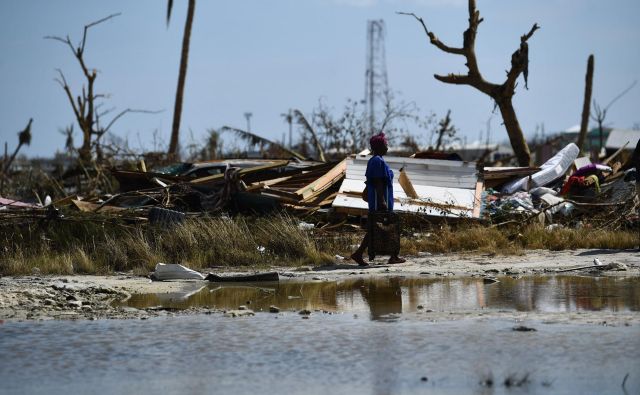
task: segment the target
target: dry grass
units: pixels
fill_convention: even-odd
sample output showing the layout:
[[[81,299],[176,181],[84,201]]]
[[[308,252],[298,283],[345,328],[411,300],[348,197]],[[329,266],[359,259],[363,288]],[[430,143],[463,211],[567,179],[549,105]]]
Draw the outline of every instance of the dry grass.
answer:
[[[640,241],[640,236],[636,230],[623,231],[599,230],[586,227],[577,229],[567,228],[558,228],[549,231],[542,226],[533,224],[523,228],[515,227],[502,229],[477,225],[464,225],[454,228],[446,225],[437,230],[432,230],[416,238],[402,240],[403,254],[414,254],[421,251],[444,253],[462,251],[475,251],[481,253],[494,253],[502,255],[520,254],[529,249],[544,249],[554,251],[576,249],[628,249],[637,248]]]
[[[196,219],[168,229],[145,226],[131,226],[105,219],[99,221],[80,218],[70,219],[49,224],[44,223],[18,226],[0,225],[0,275],[34,274],[69,274],[73,273],[102,274],[132,270],[138,274],[147,274],[158,262],[179,263],[195,269],[202,269],[213,266],[246,266],[263,267],[272,266],[320,265],[333,262],[336,254],[348,256],[362,239],[363,232],[322,231],[301,229],[296,218],[281,216],[252,218],[244,217],[231,218],[223,217]],[[575,229],[561,228],[550,231],[541,226],[532,225],[523,229],[519,228],[502,229],[467,224],[454,227],[447,225],[425,229],[407,229],[401,243],[402,255],[414,255],[422,251],[441,253],[469,251],[483,253],[520,254],[527,249],[559,250],[584,248],[625,249],[638,247],[638,231],[606,231],[587,228]]]
[[[96,274],[133,270],[137,273],[148,273],[158,262],[179,263],[197,269],[215,266],[319,265],[333,261],[333,255],[324,253],[309,231],[298,228],[298,220],[285,216],[259,218],[211,218],[192,220],[169,229],[146,227],[131,227],[109,223],[97,224],[91,221],[59,222],[55,227],[3,228],[0,236],[4,246],[0,260],[0,273],[5,275],[28,274],[77,273]]]

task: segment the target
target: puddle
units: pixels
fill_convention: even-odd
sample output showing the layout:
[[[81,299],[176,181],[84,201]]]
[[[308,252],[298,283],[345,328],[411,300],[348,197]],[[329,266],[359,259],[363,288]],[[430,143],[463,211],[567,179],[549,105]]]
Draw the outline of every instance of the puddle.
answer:
[[[586,325],[569,322],[549,324],[533,313],[519,321],[501,318],[431,321],[420,314],[397,315],[419,309],[446,310],[483,309],[552,312],[588,311],[595,318],[619,311],[637,313],[640,303],[639,278],[601,278],[566,276],[503,278],[490,286],[475,278],[442,279],[372,278],[332,282],[326,281],[225,285],[190,283],[184,293],[134,296],[126,304],[136,307],[162,306],[179,309],[195,306],[233,309],[248,302],[256,312],[277,304],[281,309],[321,309],[339,314],[314,314],[307,320],[296,314],[257,314],[252,317],[235,318],[202,314],[134,320],[8,322],[0,325],[0,356],[0,393],[59,394],[91,393],[180,394],[188,393],[279,394],[285,393],[324,394],[328,393],[369,394],[476,394],[480,395],[605,393],[640,394],[640,325]],[[536,329],[523,333],[512,330],[517,324]],[[626,389],[620,385],[626,377]]]
[[[506,276],[499,278],[499,282],[485,285],[482,278],[454,278],[432,279],[402,277],[364,278],[335,281],[283,281],[279,283],[267,283],[235,284],[193,283],[181,293],[135,295],[121,305],[138,308],[162,307],[169,309],[186,309],[192,307],[226,309],[235,309],[244,304],[255,311],[268,311],[270,306],[274,305],[285,311],[304,309],[368,314],[372,320],[384,319],[400,314],[419,310],[448,311],[486,309],[545,312],[604,311],[611,312],[640,311],[640,278],[589,277],[577,276],[529,276],[516,279]]]

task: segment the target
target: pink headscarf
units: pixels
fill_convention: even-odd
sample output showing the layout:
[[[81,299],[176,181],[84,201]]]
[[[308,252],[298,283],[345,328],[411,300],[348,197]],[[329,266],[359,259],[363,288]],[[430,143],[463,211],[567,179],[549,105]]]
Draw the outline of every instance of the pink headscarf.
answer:
[[[375,151],[379,151],[383,149],[384,149],[384,147],[388,145],[388,142],[383,132],[379,132],[381,133],[375,135],[371,137],[370,142],[371,149]]]

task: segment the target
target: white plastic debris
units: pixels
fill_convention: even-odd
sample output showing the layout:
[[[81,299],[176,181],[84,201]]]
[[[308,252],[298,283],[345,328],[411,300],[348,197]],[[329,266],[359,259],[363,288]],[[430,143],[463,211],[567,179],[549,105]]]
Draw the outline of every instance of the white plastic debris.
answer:
[[[544,186],[559,178],[567,171],[579,154],[580,150],[574,143],[570,143],[541,166],[539,171],[530,176],[531,182],[530,188]],[[505,185],[502,190],[503,193],[511,194],[517,191],[526,189],[530,177],[525,177],[511,182]]]
[[[48,195],[46,195],[44,203],[44,207],[45,207],[49,206],[52,202],[52,198]]]
[[[304,230],[311,230],[315,228],[314,224],[304,222],[300,222],[298,225],[299,229]]]
[[[597,266],[601,266],[603,265],[599,259],[598,258],[594,258],[593,263],[595,263],[593,264]]]
[[[266,251],[266,247],[262,246],[258,246],[257,248],[258,252],[263,253]]]
[[[171,280],[184,280],[189,279],[204,280],[205,277],[200,273],[188,268],[178,264],[170,264],[158,263],[155,268],[155,271],[151,274],[151,278],[156,281]]]

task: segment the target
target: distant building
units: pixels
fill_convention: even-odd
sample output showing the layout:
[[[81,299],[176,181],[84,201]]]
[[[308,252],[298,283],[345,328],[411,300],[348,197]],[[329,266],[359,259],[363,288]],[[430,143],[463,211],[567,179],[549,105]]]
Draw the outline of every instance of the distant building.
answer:
[[[623,162],[631,155],[640,139],[640,130],[616,129],[612,129],[609,133],[605,146],[608,157],[618,150],[625,147],[622,153],[616,159]]]
[[[484,162],[491,163],[496,162],[502,159],[514,157],[514,151],[510,145],[500,144],[488,144],[476,141],[469,144],[463,145],[455,144],[449,149],[459,154],[464,161],[476,161],[484,157]]]
[[[583,152],[598,152],[600,147],[600,131],[598,127],[595,127],[588,130],[583,149]],[[580,126],[577,125],[560,132],[559,131],[559,135],[562,136],[562,141],[568,143],[572,142],[577,143],[580,130]],[[607,139],[612,128],[603,127],[602,134],[603,132],[603,147]]]

